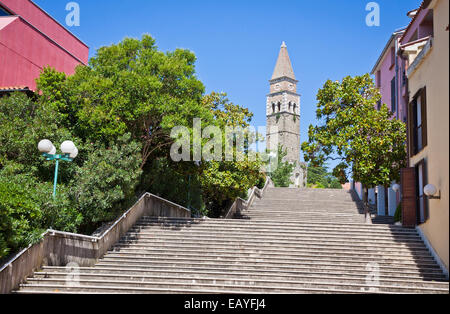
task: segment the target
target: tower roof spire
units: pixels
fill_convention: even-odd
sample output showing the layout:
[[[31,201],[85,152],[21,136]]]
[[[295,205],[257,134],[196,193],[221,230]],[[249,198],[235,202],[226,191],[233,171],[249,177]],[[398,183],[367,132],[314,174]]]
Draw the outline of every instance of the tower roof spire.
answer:
[[[272,80],[277,79],[283,77],[287,77],[296,80],[295,76],[289,56],[286,43],[283,40],[280,50],[277,62],[272,76]]]

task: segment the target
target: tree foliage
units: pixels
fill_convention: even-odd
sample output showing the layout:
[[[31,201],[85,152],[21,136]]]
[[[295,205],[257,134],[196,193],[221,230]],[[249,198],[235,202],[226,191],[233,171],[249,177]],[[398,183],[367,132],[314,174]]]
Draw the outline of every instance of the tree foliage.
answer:
[[[97,55],[90,60],[90,67],[81,67],[67,81],[67,98],[69,115],[76,124],[78,133],[83,137],[89,139],[101,139],[107,142],[113,141],[119,136],[130,133],[133,139],[143,143],[141,169],[150,157],[157,155],[161,149],[171,146],[170,129],[176,126],[185,126],[191,124],[194,117],[201,118],[206,122],[212,119],[209,111],[202,105],[201,101],[204,91],[204,86],[195,76],[195,56],[192,52],[181,49],[165,53],[158,51],[153,38],[145,34],[141,40],[128,38],[116,45],[101,48],[97,51]]]
[[[284,149],[282,145],[279,145],[276,156],[276,162],[274,163],[269,159],[270,167],[268,163],[268,169],[273,169],[276,163],[276,169],[270,172],[270,176],[273,182],[276,187],[290,187],[291,184],[293,184],[291,177],[295,166],[289,162],[284,160],[287,155],[287,150]]]
[[[44,230],[51,228],[63,231],[90,233],[103,224],[114,219],[130,206],[144,192],[151,192],[183,205],[198,209],[203,214],[217,217],[237,196],[245,197],[248,189],[266,180],[260,172],[261,162],[246,159],[226,162],[204,160],[197,165],[192,162],[174,162],[170,157],[170,148],[174,141],[170,136],[172,127],[185,126],[192,136],[194,118],[201,118],[203,126],[216,126],[222,129],[228,126],[245,128],[251,122],[252,114],[245,108],[229,101],[224,93],[205,94],[203,84],[195,75],[195,54],[182,48],[171,52],[160,52],[151,36],[145,35],[140,40],[128,38],[117,44],[100,48],[87,66],[78,66],[74,75],[69,76],[46,67],[37,80],[38,91],[33,99],[17,93],[0,99],[0,220],[0,258],[35,241]],[[66,140],[72,140],[79,149],[79,155],[72,163],[64,162],[60,165],[57,197],[52,199],[54,161],[47,161],[37,152],[37,143],[43,139],[49,139],[57,146]],[[252,144],[250,139],[246,144],[246,150]],[[245,153],[235,149],[235,154]]]
[[[330,173],[328,171],[327,167],[323,166],[313,166],[309,165],[308,170],[308,186],[315,188],[338,189],[342,189],[342,186],[338,179]]]
[[[129,201],[134,199],[135,189],[138,183],[141,174],[140,165],[141,160],[140,155],[140,144],[130,141],[131,135],[127,134],[119,137],[111,147],[106,147],[102,144],[92,145],[84,151],[88,157],[81,167],[77,167],[75,174],[71,183],[72,188],[69,193],[78,206],[80,212],[84,218],[84,227],[88,230],[91,225],[113,220],[120,213],[130,205]]]
[[[321,124],[309,127],[309,141],[302,144],[302,149],[305,153],[305,160],[310,161],[313,166],[320,166],[329,160],[336,160],[341,161],[333,171],[333,175],[337,177],[342,184],[348,181],[348,177],[351,172],[354,180],[362,183],[369,188],[379,185],[388,186],[391,182],[399,179],[399,170],[405,166],[406,156],[405,142],[406,138],[406,128],[404,123],[394,118],[386,105],[379,110],[374,109],[381,96],[369,74],[361,76],[346,77],[340,82],[327,81],[318,93],[317,118]]]

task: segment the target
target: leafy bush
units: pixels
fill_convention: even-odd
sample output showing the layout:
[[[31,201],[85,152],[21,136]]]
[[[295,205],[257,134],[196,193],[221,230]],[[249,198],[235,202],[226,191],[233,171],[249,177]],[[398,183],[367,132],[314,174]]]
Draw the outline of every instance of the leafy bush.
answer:
[[[287,150],[283,150],[285,149],[279,144],[277,155],[278,160],[276,169],[270,175],[273,182],[276,187],[288,187],[292,184],[291,177],[294,169],[294,165],[288,162],[283,161],[287,154]]]
[[[70,195],[83,217],[83,231],[92,231],[101,223],[113,220],[121,212],[127,207],[134,198],[134,191],[141,173],[140,166],[140,145],[130,140],[130,135],[125,135],[117,139],[117,143],[108,148],[100,144],[92,144],[85,153],[88,157],[82,166],[77,169],[74,178],[71,183]]]
[[[0,175],[0,258],[7,256],[8,254],[28,245],[34,237],[40,222],[42,214],[39,205],[32,196],[32,190],[29,189],[29,185],[22,184],[24,180],[33,180],[28,177],[23,177],[17,178]]]
[[[211,217],[219,217],[237,197],[246,198],[248,190],[257,184],[260,177],[259,170],[261,166],[259,162],[239,162],[235,161],[225,162],[219,162],[213,161],[208,163],[199,179],[206,207]]]
[[[43,183],[36,180],[34,176],[28,173],[23,173],[24,166],[12,163],[7,163],[5,167],[0,172],[0,259],[8,254],[35,242],[39,240],[42,233],[49,228],[69,232],[76,232],[82,220],[82,216],[77,210],[76,206],[72,203],[68,197],[68,188],[62,184],[58,186],[59,193],[54,200],[52,196],[53,190],[53,184],[49,183]]]

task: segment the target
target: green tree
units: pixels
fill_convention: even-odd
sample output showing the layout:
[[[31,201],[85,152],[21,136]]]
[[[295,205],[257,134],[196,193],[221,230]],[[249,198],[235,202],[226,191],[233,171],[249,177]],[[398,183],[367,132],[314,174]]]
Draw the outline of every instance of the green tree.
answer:
[[[116,216],[128,208],[135,199],[135,187],[138,185],[141,173],[140,166],[140,146],[138,143],[131,141],[131,136],[127,134],[118,138],[114,144],[109,147],[107,147],[102,144],[93,144],[84,151],[88,157],[81,167],[77,167],[75,174],[71,183],[71,189],[69,193],[73,199],[83,217],[83,223],[82,230],[91,232],[103,222],[107,222],[116,218]]]
[[[284,161],[284,159],[287,155],[287,151],[280,144],[277,152],[276,169],[273,171],[271,171],[270,176],[273,182],[276,187],[288,187],[293,183],[291,179],[292,174],[295,166],[287,161]],[[269,160],[267,164],[268,166],[270,161],[269,169],[274,167],[273,161]]]
[[[317,188],[338,189],[342,189],[342,186],[338,179],[328,172],[327,167],[323,166],[315,166],[309,165],[308,170],[308,186]]]
[[[229,101],[223,93],[204,94],[204,87],[195,74],[195,55],[190,51],[179,49],[172,52],[159,52],[152,37],[146,35],[140,40],[127,38],[118,44],[100,48],[87,66],[78,66],[74,75],[70,76],[45,67],[37,81],[38,92],[33,100],[19,93],[0,99],[0,226],[0,257],[30,243],[35,235],[48,228],[65,231],[90,233],[101,224],[117,217],[144,191],[152,192],[186,206],[190,204],[214,217],[238,196],[244,197],[249,188],[264,181],[259,159],[224,162],[202,161],[198,166],[191,162],[173,162],[170,157],[170,148],[174,140],[169,136],[174,126],[185,126],[193,133],[193,118],[201,118],[203,126],[234,127],[247,127],[253,115],[247,109]],[[36,149],[41,139],[50,139],[56,146],[68,139],[74,141],[80,152],[73,163],[65,163],[60,167],[57,199],[51,197],[54,169],[54,162],[45,160]],[[246,153],[252,143],[250,138],[243,151],[235,150],[236,154]]]
[[[128,38],[116,45],[100,48],[95,57],[91,58],[89,67],[79,67],[74,75],[68,78],[66,83],[68,108],[68,115],[76,127],[77,134],[84,139],[114,142],[117,137],[129,132],[133,139],[142,143],[141,164],[142,170],[150,157],[155,158],[166,152],[173,142],[170,136],[170,130],[176,126],[190,126],[194,118],[201,118],[206,123],[212,120],[212,115],[201,103],[205,86],[195,77],[195,56],[191,51],[180,49],[165,53],[158,51],[153,38],[145,34],[141,40]]]
[[[354,180],[362,183],[367,187],[373,187],[379,185],[387,186],[393,181],[399,179],[399,170],[405,166],[406,156],[406,131],[405,124],[398,120],[393,118],[393,114],[384,104],[380,110],[375,109],[376,104],[381,98],[380,94],[369,74],[361,76],[346,77],[340,82],[327,81],[318,93],[317,118],[321,123],[317,126],[309,126],[309,141],[302,144],[302,149],[305,153],[305,160],[310,161],[313,166],[320,166],[329,160],[338,160],[342,162],[333,170],[333,174],[342,184],[347,182],[349,173],[353,175]]]

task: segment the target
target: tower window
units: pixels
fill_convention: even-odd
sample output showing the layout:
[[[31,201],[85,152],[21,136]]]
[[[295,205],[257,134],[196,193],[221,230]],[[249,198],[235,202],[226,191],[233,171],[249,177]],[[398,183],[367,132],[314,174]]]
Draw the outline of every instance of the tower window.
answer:
[[[294,114],[297,113],[297,106],[294,102],[293,108],[293,112]]]
[[[276,104],[272,103],[272,110],[274,114],[275,112],[275,105]]]
[[[278,102],[278,112],[281,112],[281,104],[282,103]]]
[[[289,111],[290,113],[292,108],[292,104],[290,101],[289,103]]]

